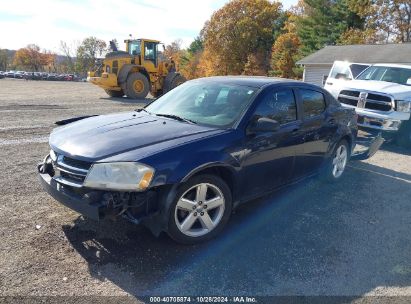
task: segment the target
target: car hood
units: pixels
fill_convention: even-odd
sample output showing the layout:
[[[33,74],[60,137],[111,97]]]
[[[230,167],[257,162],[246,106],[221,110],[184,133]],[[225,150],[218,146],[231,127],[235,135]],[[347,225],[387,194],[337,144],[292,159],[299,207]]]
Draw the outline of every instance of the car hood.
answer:
[[[129,112],[116,114],[98,116],[81,120],[56,129],[51,133],[49,141],[51,148],[59,153],[90,161],[95,161],[133,150],[153,145],[163,144],[167,142],[166,146],[172,147],[178,144],[205,136],[221,132],[224,130],[187,123],[148,114],[144,112]]]
[[[384,93],[392,95],[396,99],[402,99],[411,97],[411,86],[403,85],[395,83],[387,82],[383,81],[367,80],[351,80],[353,81],[348,81],[344,84],[344,88],[349,88],[359,90],[371,91]]]

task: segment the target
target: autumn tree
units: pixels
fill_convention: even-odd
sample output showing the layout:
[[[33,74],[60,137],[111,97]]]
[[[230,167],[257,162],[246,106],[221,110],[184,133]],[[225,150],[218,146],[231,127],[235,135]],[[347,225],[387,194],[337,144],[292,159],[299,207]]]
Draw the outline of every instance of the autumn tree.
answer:
[[[192,79],[204,76],[204,72],[200,65],[200,61],[203,55],[203,41],[201,36],[197,36],[187,49],[180,52],[180,59],[179,70],[183,75],[187,79]]]
[[[34,44],[31,44],[26,47],[17,50],[14,56],[14,60],[13,61],[14,65],[33,71],[39,71],[43,67],[51,64],[54,60],[55,55],[49,52],[40,52],[40,47]]]
[[[0,49],[0,70],[5,71],[7,70],[9,62],[9,58],[8,53],[6,49]]]
[[[350,10],[355,12],[365,20],[364,33],[355,32],[351,31],[353,35],[362,36],[365,34],[365,40],[372,42],[411,42],[411,2],[408,0],[347,0],[349,5]],[[345,33],[346,36],[350,37],[349,33]]]
[[[106,46],[106,42],[95,37],[89,37],[85,38],[77,48],[76,53],[76,68],[78,72],[84,74],[88,71],[93,69],[96,59],[102,56],[106,51],[107,44]]]
[[[174,61],[177,67],[181,66],[180,65],[181,58],[183,55],[182,46],[181,48],[182,43],[182,39],[178,39],[165,46],[164,55],[166,58]]]
[[[275,76],[286,78],[301,78],[301,70],[296,65],[296,61],[301,58],[301,53],[300,51],[301,43],[300,39],[297,34],[296,25],[296,21],[298,20],[299,16],[294,13],[290,11],[288,14],[288,18],[282,30],[282,34],[278,36],[272,48],[271,61],[271,68],[270,75]]]
[[[60,49],[62,53],[64,56],[64,60],[62,63],[62,65],[66,68],[63,68],[69,72],[73,72],[75,68],[74,53],[73,47],[72,47],[69,45],[64,41],[60,41]]]
[[[252,59],[251,54],[265,53],[265,56],[269,56],[269,51],[274,40],[273,31],[274,21],[279,17],[280,13],[281,4],[277,2],[272,3],[267,0],[232,0],[212,15],[210,20],[205,25],[203,29],[204,43],[204,53],[202,57],[202,65],[205,69],[207,75],[216,75],[239,74],[243,73],[248,60],[258,59],[256,57]]]
[[[247,56],[247,60],[242,74],[246,75],[257,76],[266,76],[269,69],[269,57],[266,51],[264,50],[259,50],[259,51],[252,53],[251,53]]]

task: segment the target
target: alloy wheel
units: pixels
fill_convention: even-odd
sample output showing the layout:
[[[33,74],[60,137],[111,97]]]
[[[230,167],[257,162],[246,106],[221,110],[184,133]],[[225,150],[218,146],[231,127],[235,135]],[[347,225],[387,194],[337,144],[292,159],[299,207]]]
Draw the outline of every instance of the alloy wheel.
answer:
[[[182,194],[176,205],[174,217],[178,229],[184,234],[191,237],[197,237],[205,235],[215,228],[220,222],[224,214],[225,206],[225,199],[221,190],[215,185],[207,183],[202,183],[195,185]]]
[[[347,163],[348,155],[347,147],[344,145],[340,145],[337,149],[334,157],[332,163],[333,164],[332,171],[334,178],[339,178],[343,173]]]

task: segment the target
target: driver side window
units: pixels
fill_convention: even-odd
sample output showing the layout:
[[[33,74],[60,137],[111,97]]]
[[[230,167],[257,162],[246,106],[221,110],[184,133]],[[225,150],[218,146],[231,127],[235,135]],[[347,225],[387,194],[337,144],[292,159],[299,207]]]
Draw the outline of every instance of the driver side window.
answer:
[[[297,110],[296,106],[295,97],[292,89],[281,89],[268,92],[263,98],[257,108],[256,108],[254,116],[267,118],[272,119],[277,121],[281,124],[285,124],[297,120]]]

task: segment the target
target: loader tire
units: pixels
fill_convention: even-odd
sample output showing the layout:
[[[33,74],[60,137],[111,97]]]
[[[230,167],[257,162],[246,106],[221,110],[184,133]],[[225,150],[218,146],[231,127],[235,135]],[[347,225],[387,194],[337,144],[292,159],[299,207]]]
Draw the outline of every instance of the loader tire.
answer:
[[[137,72],[129,75],[127,79],[126,94],[128,98],[135,99],[144,99],[148,94],[150,90],[150,85],[148,80],[146,76],[141,73]]]
[[[184,78],[181,74],[172,72],[173,73],[170,73],[166,76],[164,88],[164,93],[166,93],[171,90],[178,86],[186,81],[185,76]]]
[[[120,97],[124,96],[124,92],[121,90],[122,91],[109,90],[105,90],[106,93],[111,97]]]

